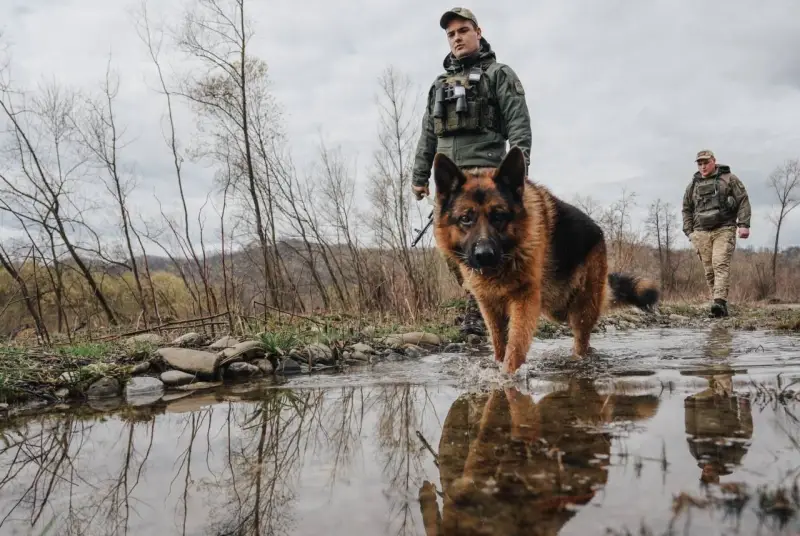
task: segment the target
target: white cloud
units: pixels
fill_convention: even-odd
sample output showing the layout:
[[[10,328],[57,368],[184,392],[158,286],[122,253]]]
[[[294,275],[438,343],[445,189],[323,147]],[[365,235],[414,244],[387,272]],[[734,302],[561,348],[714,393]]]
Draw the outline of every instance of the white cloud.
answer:
[[[534,133],[532,175],[568,200],[576,193],[589,194],[607,202],[617,197],[623,186],[638,192],[641,206],[659,197],[678,206],[694,169],[693,156],[701,148],[713,148],[721,162],[731,165],[750,190],[754,206],[752,246],[770,245],[773,231],[764,217],[771,199],[763,183],[771,170],[787,158],[800,157],[800,131],[796,128],[800,97],[800,36],[796,31],[800,5],[792,0],[776,0],[764,4],[751,0],[624,2],[509,1],[502,4],[481,0],[470,3],[500,61],[511,65],[525,84]],[[378,76],[390,64],[411,77],[417,91],[423,93],[440,69],[448,47],[437,18],[452,5],[438,2],[304,2],[247,0],[256,33],[250,49],[268,62],[275,94],[285,111],[295,159],[302,166],[322,136],[358,158],[363,180],[376,140]],[[175,190],[171,161],[161,133],[165,102],[155,91],[154,71],[129,15],[139,2],[110,2],[99,0],[12,0],[0,6],[3,38],[12,43],[15,79],[28,85],[51,79],[92,89],[102,79],[109,52],[122,79],[118,113],[133,140],[127,157],[140,171],[139,209],[152,212],[151,191],[166,195]],[[212,182],[208,169],[187,164],[187,183],[193,211],[199,209]],[[800,244],[796,213],[786,224],[782,245]],[[180,126],[183,143],[189,142],[195,123],[184,113]],[[178,53],[164,57],[176,66],[182,59]],[[149,2],[154,16],[157,3]]]

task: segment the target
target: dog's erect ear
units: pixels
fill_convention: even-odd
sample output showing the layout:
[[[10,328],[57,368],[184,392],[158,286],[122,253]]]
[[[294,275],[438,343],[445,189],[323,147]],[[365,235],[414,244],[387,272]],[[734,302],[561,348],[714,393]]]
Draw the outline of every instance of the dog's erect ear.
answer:
[[[466,181],[466,177],[451,159],[442,153],[437,153],[434,158],[433,165],[433,174],[436,187],[436,193],[438,198],[442,201],[444,201],[461,188]]]
[[[526,163],[524,153],[517,146],[513,146],[510,150],[501,163],[494,175],[494,180],[499,190],[511,193],[517,199],[521,199],[523,191],[526,174]]]

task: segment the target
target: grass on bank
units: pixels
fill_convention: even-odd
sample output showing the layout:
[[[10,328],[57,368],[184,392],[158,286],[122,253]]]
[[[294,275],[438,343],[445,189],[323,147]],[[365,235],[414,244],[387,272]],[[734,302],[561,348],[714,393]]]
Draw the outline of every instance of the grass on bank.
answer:
[[[157,348],[149,343],[118,339],[113,341],[101,342],[85,340],[46,348],[34,346],[35,342],[0,345],[0,402],[16,402],[31,398],[57,399],[54,394],[58,389],[67,388],[71,394],[81,395],[98,377],[111,376],[126,380],[135,364],[150,359]],[[365,318],[341,313],[304,317],[281,315],[269,317],[266,322],[251,320],[239,324],[239,329],[230,334],[241,339],[250,338],[262,341],[268,354],[276,355],[287,354],[293,349],[315,343],[341,347],[357,342],[367,342],[393,334],[422,330],[440,336],[444,343],[464,340],[454,320],[463,309],[464,300],[455,300],[444,305],[432,314],[408,320],[390,316]],[[732,304],[732,317],[713,321],[731,329],[744,330],[764,329],[795,333],[800,331],[800,307],[773,307],[765,305]],[[679,315],[693,322],[708,318],[708,304],[663,303],[658,317],[642,317],[642,322],[666,322],[670,315]],[[569,328],[541,319],[536,337],[547,339],[557,337],[562,333],[569,335]],[[185,332],[174,330],[163,333],[164,339],[169,342]],[[217,330],[212,339],[229,333]],[[611,314],[627,315],[625,311]]]

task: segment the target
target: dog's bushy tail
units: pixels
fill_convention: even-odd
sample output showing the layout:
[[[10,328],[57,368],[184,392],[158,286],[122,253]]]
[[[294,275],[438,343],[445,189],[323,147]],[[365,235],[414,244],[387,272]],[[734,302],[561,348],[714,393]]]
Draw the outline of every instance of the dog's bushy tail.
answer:
[[[660,291],[657,283],[653,280],[632,275],[616,272],[608,273],[608,285],[610,290],[609,303],[611,308],[628,305],[632,305],[649,312],[653,311],[660,298]]]

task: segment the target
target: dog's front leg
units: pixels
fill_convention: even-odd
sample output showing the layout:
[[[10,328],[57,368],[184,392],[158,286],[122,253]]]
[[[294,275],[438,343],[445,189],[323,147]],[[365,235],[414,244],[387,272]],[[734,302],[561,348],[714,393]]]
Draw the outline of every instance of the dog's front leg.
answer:
[[[505,304],[497,300],[493,302],[488,300],[479,300],[479,306],[490,336],[494,351],[495,360],[499,363],[502,363],[505,355],[507,340],[507,333],[508,321]]]
[[[507,306],[509,314],[508,342],[505,354],[504,365],[504,371],[511,374],[515,373],[524,362],[536,330],[541,306],[541,292],[538,288],[510,300]]]

